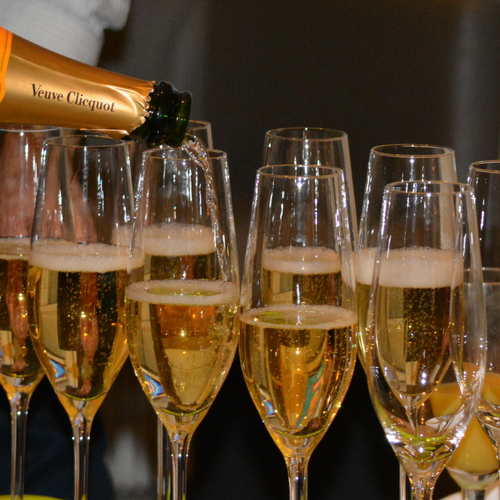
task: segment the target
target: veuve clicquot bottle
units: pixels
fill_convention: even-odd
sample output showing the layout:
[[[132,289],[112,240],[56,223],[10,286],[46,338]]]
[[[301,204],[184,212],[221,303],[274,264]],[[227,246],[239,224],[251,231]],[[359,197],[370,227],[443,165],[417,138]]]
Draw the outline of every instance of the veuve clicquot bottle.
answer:
[[[81,63],[36,45],[0,27],[0,122],[48,125],[99,131],[118,138],[128,135],[143,137],[150,147],[166,144],[178,147],[183,140],[188,122],[191,103],[191,93],[177,91],[170,83],[146,81],[118,74]]]

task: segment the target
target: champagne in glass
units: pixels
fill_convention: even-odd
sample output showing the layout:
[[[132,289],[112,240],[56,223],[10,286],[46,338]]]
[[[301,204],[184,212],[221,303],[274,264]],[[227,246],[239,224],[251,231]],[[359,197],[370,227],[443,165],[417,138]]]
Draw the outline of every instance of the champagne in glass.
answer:
[[[46,374],[69,417],[73,428],[75,459],[75,500],[88,499],[88,457],[90,432],[93,419],[123,364],[128,354],[124,306],[126,286],[142,273],[142,259],[137,260],[130,256],[131,227],[134,215],[128,149],[126,143],[105,137],[84,134],[57,138],[46,141],[46,156],[39,189],[32,235],[30,267],[28,273],[28,281],[30,312],[30,332],[35,348]]]
[[[412,488],[412,499],[431,499],[435,483],[458,444],[474,414],[482,386],[486,355],[484,298],[482,291],[482,269],[478,246],[472,244],[478,237],[474,199],[470,188],[464,184],[437,182],[401,182],[386,186],[368,315],[369,325],[366,348],[367,378],[373,404],[388,440],[409,477]]]
[[[158,484],[157,486],[158,500],[166,500],[170,492],[170,479],[171,473],[170,469],[171,461],[165,458],[165,451],[168,456],[169,444],[169,439],[168,435],[164,430],[163,422],[158,418],[157,430],[158,438],[157,437],[158,449]],[[186,134],[196,141],[201,142],[206,149],[213,149],[212,127],[210,122],[189,119]]]
[[[319,166],[287,165],[260,168],[257,178],[241,296],[240,337],[239,352],[243,374],[252,399],[268,431],[284,456],[288,468],[290,500],[307,499],[307,473],[310,456],[331,424],[344,398],[354,371],[356,355],[356,315],[350,222],[342,171],[336,168]]]
[[[22,500],[24,493],[25,449],[27,416],[31,396],[43,376],[43,370],[35,353],[29,333],[27,279],[30,248],[30,240],[36,195],[42,159],[43,140],[60,134],[59,128],[25,125],[2,125],[0,129],[0,209],[1,215],[0,224],[0,382],[6,393],[11,407],[12,429],[12,452],[11,499]]]
[[[366,320],[374,267],[378,233],[380,224],[383,190],[387,184],[400,181],[444,181],[455,182],[457,178],[454,151],[449,148],[431,145],[413,144],[393,144],[377,146],[371,149],[368,165],[368,169],[360,223],[359,240],[355,260],[355,267],[359,328],[359,337],[360,347],[358,354],[364,368],[365,366],[365,344]]]
[[[237,337],[237,317],[239,309],[239,287],[234,225],[227,173],[227,158],[224,152],[210,151],[206,161],[195,160],[187,153],[165,149],[145,151],[140,185],[138,222],[134,233],[133,248],[143,253],[144,278],[126,289],[128,331],[132,364],[144,391],[169,435],[171,446],[173,500],[185,500],[187,456],[191,437],[213,402],[227,375],[235,353]]]

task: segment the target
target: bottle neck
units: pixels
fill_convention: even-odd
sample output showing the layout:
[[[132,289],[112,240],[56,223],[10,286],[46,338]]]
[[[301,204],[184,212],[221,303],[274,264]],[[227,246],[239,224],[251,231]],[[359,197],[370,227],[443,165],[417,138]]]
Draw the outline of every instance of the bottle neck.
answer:
[[[154,90],[150,93],[149,114],[144,124],[140,127],[133,131],[131,135],[137,135],[143,138],[149,147],[157,147],[161,145],[167,145],[176,147],[180,146],[185,136],[188,123],[191,105],[191,94],[188,92],[179,92],[168,82],[161,81],[154,84]]]

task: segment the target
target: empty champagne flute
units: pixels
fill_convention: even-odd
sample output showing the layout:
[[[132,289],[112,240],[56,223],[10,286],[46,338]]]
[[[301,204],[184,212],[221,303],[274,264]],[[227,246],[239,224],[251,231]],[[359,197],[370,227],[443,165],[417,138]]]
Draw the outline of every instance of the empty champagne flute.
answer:
[[[303,165],[329,166],[343,169],[346,186],[347,203],[350,217],[351,238],[356,242],[358,233],[357,226],[357,219],[348,138],[345,132],[332,129],[316,127],[289,127],[269,130],[265,135],[263,158],[263,166],[292,164]]]
[[[42,159],[43,140],[60,134],[59,128],[25,125],[1,125],[0,133],[0,230],[0,382],[6,393],[10,403],[12,423],[11,500],[21,500],[24,496],[26,429],[29,404],[32,394],[43,376],[43,370],[34,351],[29,333],[27,279],[30,240],[38,182]]]
[[[243,374],[252,399],[268,431],[285,458],[288,471],[290,500],[307,500],[308,463],[311,455],[329,427],[342,403],[353,375],[356,358],[356,325],[355,296],[349,216],[342,170],[330,167],[299,165],[286,165],[260,168],[257,176],[241,294],[240,336],[239,353]]]
[[[435,483],[458,444],[474,414],[482,386],[486,359],[485,314],[480,251],[477,244],[478,232],[472,188],[464,184],[440,182],[410,182],[389,184],[385,189],[368,318],[368,334],[366,338],[366,372],[372,401],[387,438],[410,479],[413,499],[431,499]]]
[[[484,498],[484,491],[493,478],[498,478],[500,437],[500,341],[498,337],[500,326],[500,258],[498,251],[498,246],[500,239],[499,211],[500,206],[500,160],[475,162],[470,166],[468,182],[472,187],[476,198],[479,233],[479,244],[482,259],[487,325],[487,333],[488,347],[485,380],[481,398],[476,416],[495,448],[497,461],[495,468],[493,462],[483,463],[482,470],[478,468],[478,463],[473,464],[475,469],[467,469],[460,475],[465,477],[469,483],[471,491],[467,498],[478,500]],[[474,445],[479,446],[479,441],[475,441]],[[483,451],[481,458],[486,457]]]
[[[192,435],[210,408],[226,377],[234,357],[237,344],[237,317],[239,305],[239,278],[234,226],[227,177],[218,177],[227,172],[226,155],[222,152],[210,152],[207,162],[201,162],[181,150],[160,149],[145,151],[139,191],[137,222],[134,233],[132,255],[143,254],[144,278],[127,288],[128,331],[132,364],[143,389],[169,435],[172,465],[172,500],[185,500],[188,451]]]
[[[70,419],[73,428],[75,460],[75,500],[86,500],[88,496],[88,459],[90,432],[94,417],[128,355],[124,313],[125,287],[139,271],[142,261],[135,265],[129,257],[131,230],[134,213],[127,143],[102,136],[82,134],[46,140],[45,158],[39,186],[32,234],[30,264],[28,275],[30,314],[30,333],[35,349],[47,376]]]

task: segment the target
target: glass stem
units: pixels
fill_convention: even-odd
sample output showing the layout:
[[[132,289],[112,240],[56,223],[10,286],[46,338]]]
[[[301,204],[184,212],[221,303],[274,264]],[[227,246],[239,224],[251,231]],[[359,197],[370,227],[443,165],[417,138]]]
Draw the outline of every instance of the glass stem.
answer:
[[[309,457],[307,457],[300,455],[293,456],[286,459],[288,471],[289,491],[289,500],[307,500],[307,478]]]
[[[170,439],[167,432],[165,430],[161,420],[158,419],[157,424],[157,444],[158,476],[158,481],[157,486],[158,496],[158,500],[171,500],[171,471],[170,467],[171,463],[169,459],[170,453]]]
[[[75,485],[74,500],[87,500],[88,496],[88,479],[89,449],[91,421],[86,418],[82,413],[79,413],[73,421],[74,456],[75,462]]]
[[[420,478],[412,480],[412,489],[411,500],[432,500],[433,492],[434,488],[432,484],[425,478]]]
[[[186,500],[187,473],[187,465],[189,442],[189,434],[183,430],[178,430],[171,436],[170,440],[172,464],[172,500]]]
[[[462,498],[465,500],[485,500],[486,496],[486,490],[464,490],[463,488],[462,493]]]
[[[406,472],[402,465],[400,463],[399,468],[399,480],[400,496],[400,500],[406,500],[406,488],[407,484],[406,477]]]
[[[25,454],[26,440],[26,428],[29,402],[31,393],[21,392],[16,392],[10,401],[12,433],[12,453],[11,496],[11,500],[22,500],[24,495]]]

